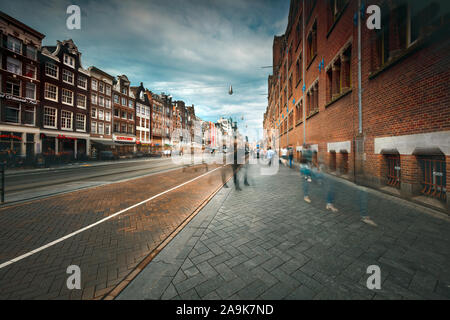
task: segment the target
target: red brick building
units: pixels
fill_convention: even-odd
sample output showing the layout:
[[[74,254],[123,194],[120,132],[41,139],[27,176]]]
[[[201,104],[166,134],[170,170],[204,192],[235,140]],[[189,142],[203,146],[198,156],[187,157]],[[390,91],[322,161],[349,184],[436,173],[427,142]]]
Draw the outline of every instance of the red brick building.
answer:
[[[319,161],[323,162],[335,174],[362,184],[378,188],[390,193],[434,206],[448,212],[450,207],[448,192],[450,185],[450,91],[448,84],[450,76],[449,31],[449,3],[443,0],[411,1],[392,0],[366,1],[366,7],[361,9],[361,22],[358,27],[358,0],[338,0],[324,1],[307,0],[303,1],[291,1],[288,24],[285,34],[273,40],[273,74],[268,78],[269,93],[268,106],[264,119],[264,128],[268,131],[268,135],[279,142],[281,148],[293,145],[298,160],[303,143],[311,145]],[[366,25],[366,8],[374,3],[381,8],[381,30],[370,30]],[[361,51],[361,65],[358,64],[358,47]],[[279,136],[273,133],[279,130]]]
[[[34,156],[40,152],[39,136],[40,80],[40,71],[38,57],[44,35],[0,11],[0,105],[1,109],[0,118],[0,154],[5,155],[9,151],[13,151],[19,156],[25,157],[30,161],[34,160]]]
[[[133,93],[130,89],[130,82],[124,74],[117,77],[116,82],[113,88],[113,106],[114,110],[113,125],[113,140],[116,144],[115,149],[118,154],[122,156],[130,155],[136,152],[135,119],[135,98]]]
[[[57,41],[57,46],[43,46],[40,56],[41,75],[41,93],[42,113],[40,117],[42,146],[43,153],[53,153],[69,159],[78,159],[87,157],[89,145],[89,130],[90,124],[89,120],[90,100],[90,75],[88,70],[84,69],[81,62],[81,53],[71,39],[63,41]]]

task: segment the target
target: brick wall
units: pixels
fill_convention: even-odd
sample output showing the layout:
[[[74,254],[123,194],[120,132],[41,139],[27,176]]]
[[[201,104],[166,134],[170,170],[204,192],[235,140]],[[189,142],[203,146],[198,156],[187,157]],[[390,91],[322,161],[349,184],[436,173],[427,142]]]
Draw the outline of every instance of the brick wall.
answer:
[[[448,85],[450,78],[450,55],[449,51],[448,24],[444,24],[408,47],[401,50],[398,27],[392,29],[389,35],[392,48],[391,57],[382,68],[378,68],[381,61],[378,54],[375,32],[366,28],[364,18],[362,25],[362,121],[364,148],[359,157],[355,154],[356,148],[354,141],[358,134],[358,109],[357,56],[358,40],[357,27],[354,23],[354,16],[357,9],[357,0],[350,0],[341,12],[337,21],[331,24],[326,1],[317,1],[310,17],[305,17],[306,25],[300,37],[306,38],[315,23],[317,23],[317,54],[309,65],[305,63],[305,77],[297,86],[293,80],[293,94],[289,98],[289,109],[294,111],[293,119],[298,119],[293,99],[297,102],[303,99],[303,108],[307,108],[308,104],[306,93],[314,82],[318,79],[318,101],[319,111],[306,119],[306,123],[297,123],[289,133],[289,144],[294,147],[302,145],[305,137],[307,144],[319,144],[319,160],[329,165],[331,156],[327,151],[327,143],[351,141],[352,147],[347,157],[336,149],[336,168],[343,167],[343,161],[348,158],[348,178],[353,179],[357,174],[365,184],[377,187],[385,185],[387,169],[386,159],[383,155],[375,153],[374,142],[376,138],[435,132],[448,132],[450,137],[450,90]],[[417,196],[419,170],[416,155],[404,154],[401,159],[402,194],[406,196]],[[330,101],[333,82],[327,78],[327,70],[331,72],[333,63],[342,63],[345,57],[341,55],[344,49],[351,45],[350,70],[338,65],[342,70],[339,74],[343,77],[350,71],[351,76],[350,88],[334,96],[334,100]],[[296,35],[296,25],[302,15],[301,7],[296,14],[291,13],[290,17],[287,44],[295,43]],[[303,48],[303,38],[299,46],[292,45],[294,51],[289,72],[295,80],[296,62]],[[368,1],[367,5],[378,4],[388,10],[394,9],[395,2],[382,0]],[[278,110],[279,102],[269,93],[270,110],[266,114],[272,116],[272,107]],[[274,61],[285,61],[285,51],[280,54],[277,50],[274,54]],[[284,107],[281,113],[276,112],[276,122],[287,115]],[[279,147],[286,147],[287,143],[286,134],[282,134]],[[450,179],[447,153],[447,190]],[[272,77],[272,86],[278,86],[278,77]],[[279,38],[275,39],[274,49],[279,50]],[[361,167],[355,166],[357,158],[361,159]],[[303,125],[306,125],[306,138],[303,133]],[[286,81],[281,84],[283,95]],[[319,72],[319,64],[323,59],[323,65]],[[304,84],[306,89],[305,94],[301,91]],[[270,121],[266,121],[266,127],[270,125]]]

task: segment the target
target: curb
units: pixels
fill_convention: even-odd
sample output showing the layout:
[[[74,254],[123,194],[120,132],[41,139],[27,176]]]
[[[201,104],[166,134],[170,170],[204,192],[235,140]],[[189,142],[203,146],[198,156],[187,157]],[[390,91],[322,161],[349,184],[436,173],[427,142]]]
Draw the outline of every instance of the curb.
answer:
[[[220,186],[191,213],[175,230],[146,257],[142,260],[134,270],[123,280],[117,285],[107,294],[100,298],[100,300],[114,300],[138,275],[165,247],[170,241],[178,235],[184,228],[214,197],[223,187],[227,183],[230,181],[233,176],[232,174],[224,184]],[[94,300],[100,297],[94,297]]]

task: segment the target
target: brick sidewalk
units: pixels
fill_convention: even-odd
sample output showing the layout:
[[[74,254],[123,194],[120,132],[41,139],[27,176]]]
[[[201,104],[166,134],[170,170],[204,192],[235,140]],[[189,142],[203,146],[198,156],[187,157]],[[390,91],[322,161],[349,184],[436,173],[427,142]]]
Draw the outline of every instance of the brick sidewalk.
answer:
[[[97,226],[4,268],[0,270],[0,299],[88,299],[101,297],[107,293],[135,268],[137,264],[155,248],[187,218],[209,195],[221,185],[220,169],[213,173],[113,218]],[[48,243],[171,188],[207,172],[203,166],[193,168],[181,169],[128,181],[80,191],[9,207],[0,210],[0,264]],[[81,268],[82,290],[69,291],[66,287],[66,268],[70,265],[77,265]],[[217,166],[210,166],[209,171],[213,170]],[[227,174],[230,175],[231,169],[227,168]]]
[[[360,221],[357,194],[358,187],[346,181],[337,181],[336,206],[341,210],[337,213],[327,212],[320,188],[313,184],[311,194],[312,204],[304,203],[299,172],[282,167],[276,176],[260,176],[256,166],[250,166],[251,185],[238,192],[233,189],[222,189],[211,201],[161,252],[120,295],[117,299],[450,299],[450,223],[449,218],[390,196],[374,191],[368,191],[368,211],[379,227],[368,226]],[[377,265],[381,268],[382,290],[370,290],[365,286],[368,276],[366,272],[368,265]]]

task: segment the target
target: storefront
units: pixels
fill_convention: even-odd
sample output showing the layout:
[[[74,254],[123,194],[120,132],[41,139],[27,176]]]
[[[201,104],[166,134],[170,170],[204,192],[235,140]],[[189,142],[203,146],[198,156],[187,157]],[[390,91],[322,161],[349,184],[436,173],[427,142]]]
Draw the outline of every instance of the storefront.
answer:
[[[138,151],[144,153],[144,154],[152,152],[151,151],[151,143],[143,143],[139,141],[136,142],[136,143]]]
[[[43,155],[48,157],[52,156],[61,158],[66,161],[76,160],[83,160],[87,159],[88,150],[88,146],[87,141],[88,136],[79,134],[72,133],[68,134],[58,134],[45,132],[40,135],[42,143],[42,151]]]
[[[134,137],[113,135],[113,140],[115,143],[115,149],[118,155],[120,156],[124,156],[131,155],[135,153],[137,149],[136,146],[136,138]]]
[[[116,149],[116,144],[113,140],[109,139],[91,138],[90,141],[91,146],[90,151],[90,158],[93,159],[99,159],[100,153],[100,152],[105,151],[110,151],[114,153],[112,154],[116,154],[117,150]]]

